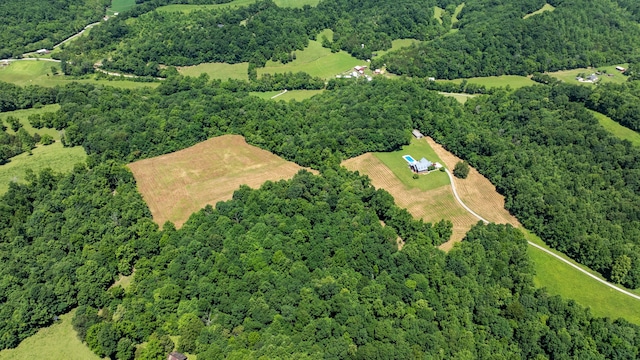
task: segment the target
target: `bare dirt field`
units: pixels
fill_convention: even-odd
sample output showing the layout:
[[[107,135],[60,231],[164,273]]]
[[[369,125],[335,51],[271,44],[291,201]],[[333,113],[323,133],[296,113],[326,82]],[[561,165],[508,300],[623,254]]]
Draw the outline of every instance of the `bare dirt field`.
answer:
[[[393,196],[398,206],[405,208],[416,218],[420,218],[427,222],[436,222],[442,219],[450,220],[453,224],[452,241],[460,241],[466,233],[478,220],[460,206],[453,197],[450,185],[441,186],[435,189],[424,191],[417,188],[411,188],[403,184],[390,169],[371,153],[369,153],[345,161],[341,164],[352,171],[357,170],[361,173],[368,175],[375,187],[385,189]]]
[[[155,222],[162,226],[167,221],[172,221],[178,228],[188,219],[191,214],[209,204],[214,205],[218,202],[231,199],[233,192],[244,184],[256,189],[268,180],[274,181],[291,178],[302,168],[296,164],[285,160],[269,152],[247,144],[242,136],[227,135],[213,138],[181,151],[135,162],[128,165],[135,177],[140,191],[149,207]]]
[[[517,227],[521,226],[517,219],[504,208],[504,197],[497,192],[495,186],[475,169],[471,166],[468,177],[465,179],[454,178],[455,184],[458,194],[463,202],[479,215],[492,222],[505,224],[507,223]],[[426,140],[443,162],[446,167],[450,169],[454,168],[456,163],[461,160],[429,137],[425,137]]]

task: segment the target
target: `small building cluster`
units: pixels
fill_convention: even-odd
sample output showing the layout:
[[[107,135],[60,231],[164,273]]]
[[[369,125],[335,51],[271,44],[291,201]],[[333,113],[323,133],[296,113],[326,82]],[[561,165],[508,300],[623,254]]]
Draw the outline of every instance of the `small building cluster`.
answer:
[[[594,83],[598,81],[599,79],[595,73],[584,78],[580,76],[576,77],[576,80],[580,82],[589,83]]]
[[[425,173],[442,168],[442,165],[438,163],[434,163],[423,157],[421,160],[417,161],[410,155],[404,155],[403,158],[408,163],[409,167],[413,172],[418,173]]]

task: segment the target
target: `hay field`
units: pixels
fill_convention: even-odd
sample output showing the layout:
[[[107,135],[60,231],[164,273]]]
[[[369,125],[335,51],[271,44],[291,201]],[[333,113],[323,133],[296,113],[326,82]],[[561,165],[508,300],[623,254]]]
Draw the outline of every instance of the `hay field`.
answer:
[[[451,220],[453,224],[453,232],[451,240],[457,242],[461,240],[472,226],[477,223],[477,219],[468,213],[456,202],[452,194],[451,186],[447,184],[426,191],[416,187],[407,186],[380,160],[372,153],[365,154],[345,161],[341,164],[351,171],[357,170],[361,173],[370,176],[373,186],[387,190],[394,198],[397,205],[408,210],[416,218],[420,218],[427,222],[435,222],[445,219]]]
[[[155,222],[162,226],[167,221],[171,221],[179,228],[191,215],[208,204],[214,205],[218,202],[231,199],[233,192],[244,184],[256,189],[268,180],[274,181],[290,178],[303,168],[296,164],[285,160],[269,152],[247,144],[242,136],[232,135],[225,135],[211,139],[177,152],[135,162],[128,165],[137,181],[138,188],[149,207]]]
[[[485,87],[490,88],[503,87],[510,86],[514,90],[522,87],[527,86],[538,84],[529,78],[524,76],[512,75],[504,75],[500,76],[476,77],[473,78],[463,79],[462,78],[451,80],[435,80],[445,82],[449,81],[458,84],[465,80],[469,83],[487,86]]]
[[[497,192],[495,186],[475,169],[471,167],[467,179],[461,179],[454,177],[455,184],[458,194],[464,203],[481,216],[490,221],[496,223],[511,224],[517,227],[521,227],[519,221],[504,208],[504,197]],[[450,169],[454,168],[456,163],[462,160],[451,153],[428,136],[426,140],[442,160],[444,165]]]
[[[226,80],[231,79],[248,80],[248,63],[244,62],[242,63],[233,64],[221,63],[204,63],[192,66],[185,66],[176,68],[181,75],[194,77],[198,77],[200,74],[205,73],[212,79]]]

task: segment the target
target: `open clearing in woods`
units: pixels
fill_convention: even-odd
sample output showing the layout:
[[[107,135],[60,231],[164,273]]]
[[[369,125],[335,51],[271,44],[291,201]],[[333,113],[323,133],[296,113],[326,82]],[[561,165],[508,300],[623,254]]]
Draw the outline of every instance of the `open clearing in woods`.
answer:
[[[582,273],[569,265],[530,245],[528,252],[534,264],[535,271],[534,282],[537,287],[546,287],[549,293],[553,295],[559,295],[567,299],[573,299],[583,306],[591,308],[592,313],[597,316],[609,317],[613,319],[623,317],[629,321],[640,324],[640,301],[614,290]],[[527,240],[544,247],[559,255],[593,274],[598,274],[570,259],[565,255],[546,246],[542,240],[522,227],[516,218],[508,213],[504,208],[504,199],[490,182],[472,167],[466,180],[453,177],[458,194],[464,203],[481,216],[490,221],[500,223],[508,223],[520,228],[525,234]],[[426,139],[447,167],[453,168],[460,159],[429,138]]]
[[[447,175],[438,171],[425,175],[421,175],[419,179],[412,179],[412,174],[406,165],[405,161],[401,156],[406,153],[419,158],[424,156],[433,161],[438,161],[439,159],[408,150],[411,145],[398,152],[388,153],[369,153],[344,161],[342,165],[348,169],[368,175],[375,187],[385,189],[394,197],[397,205],[408,210],[414,217],[422,219],[426,222],[436,222],[442,219],[450,220],[453,224],[452,241],[460,241],[466,233],[478,220],[470,214],[455,201]],[[397,159],[401,160],[389,166],[379,157]],[[423,140],[414,140],[412,145],[420,144],[416,146],[429,145]]]
[[[75,309],[70,312],[60,316],[60,320],[51,326],[41,329],[34,335],[27,338],[20,343],[19,346],[13,349],[7,349],[0,351],[0,360],[22,360],[27,359],[50,360],[57,360],[63,358],[67,360],[99,360],[100,358],[91,351],[86,344],[82,343],[78,338],[71,324],[71,320],[75,312]]]
[[[247,144],[242,136],[234,135],[225,135],[213,138],[183,150],[149,159],[138,161],[128,165],[135,177],[140,191],[149,207],[155,222],[162,226],[167,221],[172,221],[178,228],[194,213],[208,204],[214,206],[217,202],[231,199],[233,192],[244,184],[256,189],[268,180],[274,181],[292,178],[302,167],[292,162],[287,161],[267,151]]]

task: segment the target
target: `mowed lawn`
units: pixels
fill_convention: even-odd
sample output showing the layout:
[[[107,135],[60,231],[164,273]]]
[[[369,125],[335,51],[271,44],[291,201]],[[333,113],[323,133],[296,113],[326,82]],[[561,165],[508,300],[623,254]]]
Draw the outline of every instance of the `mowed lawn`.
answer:
[[[534,264],[535,272],[534,282],[537,287],[545,287],[551,295],[560,295],[567,299],[573,299],[582,306],[589,307],[594,315],[602,317],[608,317],[614,319],[622,317],[631,322],[640,325],[640,301],[617,291],[595,280],[553,257],[536,248],[530,246],[528,252]],[[597,275],[596,273],[574,262],[563,254],[549,248],[535,235],[525,231],[526,239],[546,248],[590,272]]]
[[[465,80],[469,83],[483,85],[488,88],[504,87],[509,86],[513,89],[538,84],[529,78],[524,76],[510,75],[503,75],[501,76],[478,77],[465,79],[443,80],[435,80],[444,82],[449,81],[458,84]]]
[[[285,93],[274,98],[274,96],[282,93],[282,91],[256,92],[250,92],[251,95],[259,97],[263,99],[269,99],[277,101],[288,101],[292,100],[301,101],[321,93],[325,90],[290,90]]]
[[[60,141],[60,133],[54,129],[34,129],[28,122],[27,117],[32,114],[41,114],[47,112],[53,112],[59,110],[59,105],[48,105],[38,109],[19,110],[11,112],[0,113],[0,119],[6,124],[4,120],[10,115],[18,118],[25,129],[31,134],[36,132],[41,135],[47,134],[52,136],[55,140],[55,143],[45,146],[40,144],[32,151],[32,155],[25,153],[21,154],[10,159],[10,162],[0,165],[0,194],[4,194],[8,189],[10,182],[24,182],[27,170],[31,170],[36,173],[45,168],[50,168],[57,172],[67,172],[72,170],[75,164],[82,163],[86,160],[86,153],[82,147],[65,148]],[[8,133],[14,133],[9,128]]]
[[[628,77],[624,75],[619,71],[615,69],[617,66],[628,67],[627,63],[615,65],[605,66],[594,68],[580,68],[547,73],[549,75],[567,83],[589,86],[594,86],[594,83],[586,83],[577,81],[576,78],[579,74],[591,75],[597,71],[606,71],[606,74],[596,75],[599,79],[598,83],[623,83],[627,81]],[[614,76],[607,76],[607,74],[611,74]]]
[[[203,63],[198,65],[192,66],[178,67],[177,69],[180,74],[186,76],[196,77],[203,73],[208,74],[211,79],[217,79],[224,80],[233,79],[248,80],[248,63],[244,62],[244,63],[233,64],[221,63]]]
[[[527,14],[523,16],[523,19],[526,19],[532,16],[540,14],[544,12],[549,11],[550,12],[555,10],[555,7],[550,4],[546,3],[545,3],[542,8],[539,9],[531,13]]]
[[[128,165],[135,177],[140,191],[148,205],[155,221],[161,226],[167,221],[172,221],[178,228],[194,213],[208,204],[214,206],[217,202],[231,199],[233,192],[244,184],[256,189],[268,180],[274,181],[290,178],[303,168],[296,164],[285,160],[267,151],[247,144],[242,136],[234,135],[226,135],[213,138],[181,151],[135,162]]]
[[[640,133],[637,132],[622,125],[605,115],[595,111],[589,110],[596,118],[600,124],[602,126],[608,131],[620,139],[629,141],[636,146],[640,146]]]
[[[322,48],[320,41],[310,41],[309,46],[302,51],[295,51],[296,59],[286,64],[278,62],[268,61],[265,67],[257,69],[258,75],[290,72],[294,73],[301,72],[305,72],[312,76],[327,79],[332,78],[336,75],[351,69],[355,66],[365,64],[365,62],[357,59],[343,51],[332,53],[330,49]]]
[[[112,81],[108,80],[84,79],[75,79],[62,75],[52,75],[52,66],[59,73],[61,72],[59,63],[43,60],[25,60],[11,62],[9,66],[0,67],[0,81],[12,83],[20,86],[35,85],[50,87],[68,84],[72,82],[86,83],[132,89],[131,88],[151,87],[154,88],[160,84],[156,82],[154,83],[137,82],[124,80],[116,80]]]
[[[60,316],[60,320],[56,323],[46,328],[41,329],[34,335],[24,340],[14,349],[7,349],[0,351],[0,360],[23,360],[27,359],[50,360],[57,360],[61,359],[70,360],[101,360],[87,346],[78,339],[77,334],[70,323],[76,310],[70,312]]]
[[[442,163],[426,141],[414,139],[410,145],[405,147],[400,151],[385,153],[369,153],[347,160],[342,163],[347,169],[365,174],[370,177],[373,185],[377,188],[386,189],[394,198],[397,205],[408,210],[415,218],[422,219],[427,222],[435,222],[445,219],[450,220],[453,224],[453,232],[450,243],[461,241],[466,233],[478,220],[463,209],[454,199],[448,177],[444,172],[437,171],[424,175],[420,175],[419,179],[413,179],[412,173],[402,155],[410,155],[418,160],[423,157],[435,162]]]

